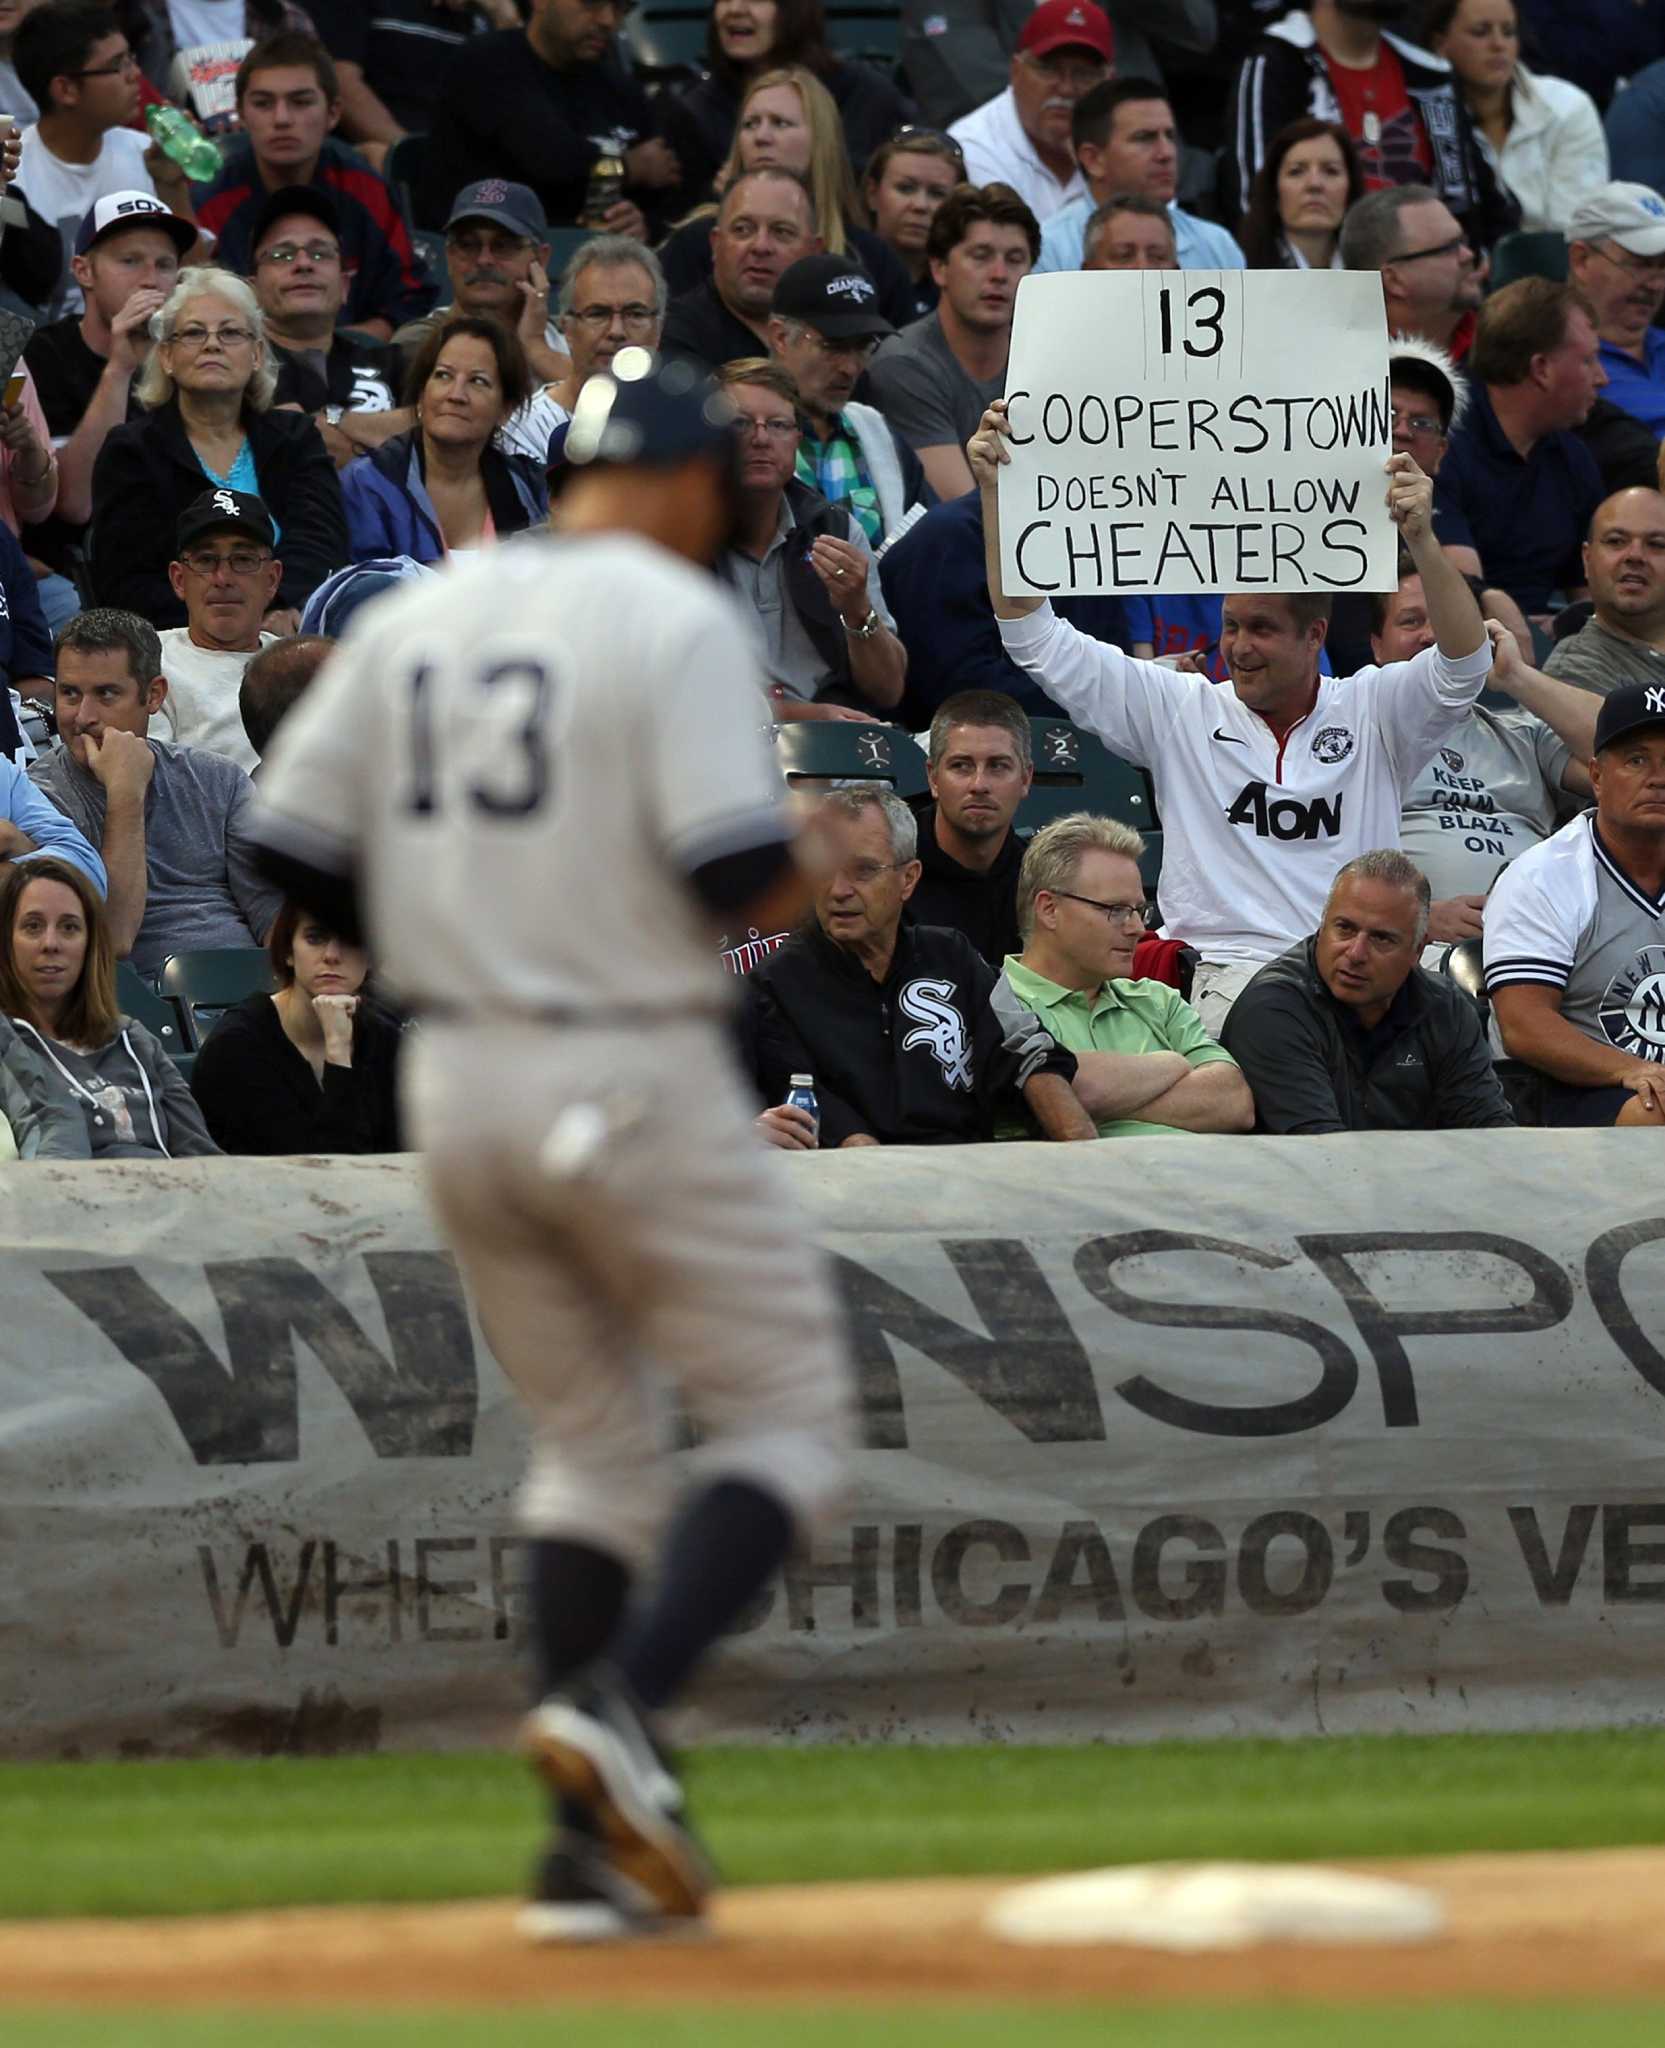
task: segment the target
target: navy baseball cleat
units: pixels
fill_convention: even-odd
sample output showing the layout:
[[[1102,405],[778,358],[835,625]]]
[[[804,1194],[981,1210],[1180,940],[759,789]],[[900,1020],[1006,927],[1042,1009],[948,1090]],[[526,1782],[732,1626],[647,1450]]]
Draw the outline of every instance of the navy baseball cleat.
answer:
[[[572,1944],[597,1943],[660,1934],[687,1923],[669,1921],[657,1908],[653,1900],[614,1866],[601,1844],[567,1833],[544,1855],[536,1872],[531,1896],[518,1915],[517,1927],[522,1936],[534,1942]]]
[[[697,1922],[713,1882],[708,1861],[685,1821],[682,1787],[651,1731],[645,1714],[620,1675],[592,1676],[570,1693],[549,1695],[530,1715],[523,1733],[524,1745],[549,1786],[585,1811],[600,1854],[616,1878],[633,1889],[663,1922]]]

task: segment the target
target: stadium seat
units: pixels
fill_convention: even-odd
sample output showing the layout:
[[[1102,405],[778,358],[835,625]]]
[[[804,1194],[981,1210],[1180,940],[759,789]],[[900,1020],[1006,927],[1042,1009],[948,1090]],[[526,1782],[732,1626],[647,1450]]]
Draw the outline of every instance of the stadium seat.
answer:
[[[800,721],[777,727],[776,746],[787,780],[820,779],[887,783],[902,798],[918,796],[926,789],[925,758],[916,742],[900,729],[842,721]]]
[[[436,229],[441,225],[427,210],[431,198],[426,189],[432,158],[429,136],[422,134],[410,134],[401,137],[389,150],[384,163],[384,175],[412,227]]]
[[[274,977],[269,957],[263,949],[251,947],[206,950],[172,955],[164,963],[159,980],[162,995],[175,999],[183,1016],[189,1050],[198,1051],[222,1013],[255,992],[273,990]]]
[[[441,231],[425,228],[413,228],[412,235],[418,256],[430,279],[439,288],[434,310],[442,310],[452,303],[453,291],[446,255],[445,237]]]
[[[1543,277],[1555,282],[1565,282],[1568,275],[1567,249],[1564,237],[1559,231],[1518,231],[1502,236],[1493,250],[1488,289],[1494,291],[1525,277]]]
[[[138,1022],[156,1038],[180,1067],[188,1073],[194,1057],[189,1050],[180,1009],[173,1000],[157,991],[126,961],[117,963],[116,996],[118,1009]]]
[[[627,32],[633,69],[645,83],[676,83],[694,78],[704,66],[709,10],[706,6],[648,5],[630,16]]]
[[[548,274],[552,280],[559,280],[568,261],[588,241],[593,239],[595,231],[587,228],[567,225],[551,226],[548,231],[550,250]]]
[[[1489,1002],[1484,979],[1482,942],[1476,938],[1453,943],[1446,952],[1441,963],[1444,974],[1466,992],[1475,1003],[1483,1021],[1489,1019]]]
[[[869,63],[887,73],[898,61],[901,37],[900,6],[877,0],[846,0],[846,5],[835,0],[824,9],[828,44],[839,56]]]
[[[1025,837],[1056,818],[1083,810],[1125,822],[1139,831],[1147,843],[1140,867],[1148,890],[1154,890],[1161,864],[1162,837],[1147,773],[1109,752],[1094,736],[1059,718],[1032,719],[1034,783],[1014,819],[1014,828]]]

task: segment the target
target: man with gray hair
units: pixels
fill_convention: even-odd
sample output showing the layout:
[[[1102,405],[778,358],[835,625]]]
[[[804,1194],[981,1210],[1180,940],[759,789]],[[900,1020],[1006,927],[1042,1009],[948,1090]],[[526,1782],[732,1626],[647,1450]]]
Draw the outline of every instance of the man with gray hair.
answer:
[[[1138,862],[1145,843],[1132,826],[1081,811],[1055,820],[1033,836],[1023,857],[1016,900],[1024,950],[1007,958],[993,998],[995,1012],[1009,1028],[1030,1012],[1078,1059],[1074,1089],[1102,1137],[1149,1136],[1167,1131],[1248,1132],[1256,1117],[1253,1096],[1235,1061],[1208,1033],[1197,1013],[1171,986],[1132,975],[1133,953],[1144,927],[1145,897]]]
[[[551,436],[570,419],[579,392],[590,376],[608,370],[619,350],[629,345],[658,350],[669,292],[658,258],[641,242],[623,234],[593,236],[570,256],[556,288],[556,320],[570,353],[560,374],[537,391],[499,430],[498,441],[507,451],[528,455],[542,466],[549,461]]]
[[[1381,848],[1356,857],[1338,870],[1317,932],[1262,968],[1238,999],[1227,1020],[1221,1039],[1242,1067],[1255,1094],[1258,1131],[1281,1134],[1509,1127],[1515,1122],[1495,1071],[1477,1006],[1456,983],[1417,965],[1432,906],[1427,876],[1401,851]]]
[[[1390,335],[1419,336],[1458,357],[1466,352],[1483,294],[1483,278],[1461,225],[1439,194],[1426,184],[1403,184],[1369,192],[1349,209],[1342,224],[1339,247],[1345,269],[1380,272]]]
[[[888,789],[867,785],[833,791],[822,803],[819,817],[836,840],[839,859],[816,885],[814,919],[747,976],[740,1031],[743,1055],[766,1107],[757,1124],[762,1137],[783,1149],[868,1145],[968,1143],[992,1139],[998,1118],[1022,1100],[1049,1139],[1090,1139],[1096,1132],[1070,1086],[1077,1065],[1028,1011],[1002,1021],[992,1008],[997,975],[960,933],[904,920],[902,912],[920,877],[915,821],[907,806]],[[793,1074],[813,1074],[821,1121],[783,1102]]]

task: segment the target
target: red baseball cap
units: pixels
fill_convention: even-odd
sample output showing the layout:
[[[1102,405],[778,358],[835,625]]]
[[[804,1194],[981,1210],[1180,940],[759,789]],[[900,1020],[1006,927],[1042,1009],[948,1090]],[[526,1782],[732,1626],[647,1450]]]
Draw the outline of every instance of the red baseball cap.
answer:
[[[1108,63],[1113,60],[1114,46],[1111,25],[1105,11],[1092,0],[1042,0],[1029,17],[1015,47],[1020,51],[1040,57],[1064,47],[1079,47],[1092,50]]]

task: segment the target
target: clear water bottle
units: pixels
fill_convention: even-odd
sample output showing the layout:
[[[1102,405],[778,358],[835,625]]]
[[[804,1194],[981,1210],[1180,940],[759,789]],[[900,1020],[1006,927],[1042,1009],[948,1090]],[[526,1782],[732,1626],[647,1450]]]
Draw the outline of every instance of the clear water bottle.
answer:
[[[820,1113],[813,1075],[806,1073],[795,1073],[790,1076],[790,1085],[784,1104],[804,1111],[814,1122],[818,1138],[820,1119]]]
[[[188,116],[172,105],[152,104],[146,112],[146,126],[153,139],[166,155],[178,165],[190,182],[199,184],[212,181],[222,168],[223,156],[218,144],[200,132]]]

